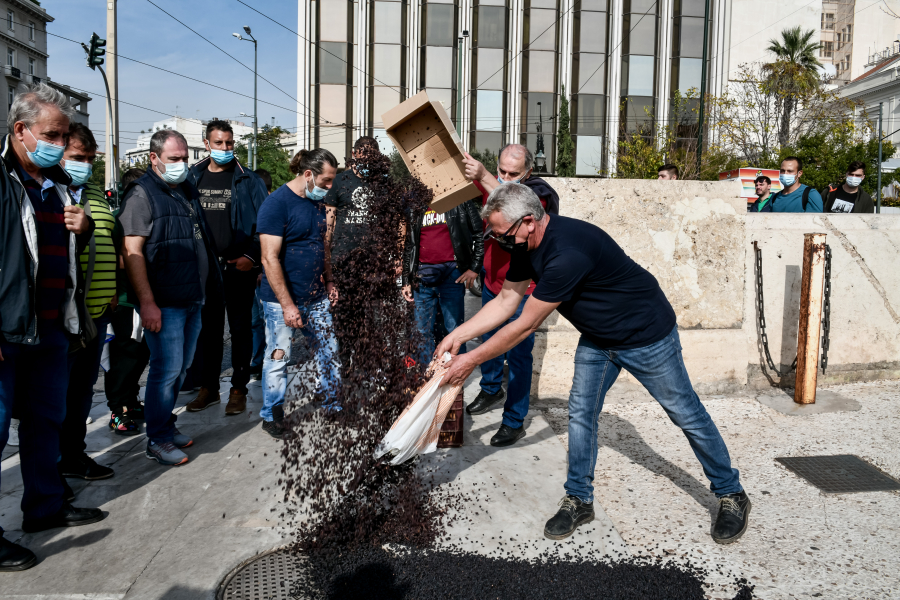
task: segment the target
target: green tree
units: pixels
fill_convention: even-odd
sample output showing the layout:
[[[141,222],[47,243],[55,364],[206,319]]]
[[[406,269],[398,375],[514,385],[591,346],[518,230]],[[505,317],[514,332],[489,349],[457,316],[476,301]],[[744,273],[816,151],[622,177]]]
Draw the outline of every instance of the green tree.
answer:
[[[398,182],[403,182],[411,175],[402,157],[398,151],[394,149],[390,156],[391,167],[391,171],[390,171],[392,179]]]
[[[563,85],[560,97],[561,99],[557,140],[557,154],[556,167],[557,175],[561,177],[571,177],[575,176],[575,167],[573,158],[574,148],[574,144],[572,139],[569,112],[569,104]]]
[[[281,137],[288,132],[280,127],[271,127],[267,125],[258,131],[257,150],[257,167],[265,169],[271,174],[274,190],[294,178],[290,170],[290,154],[281,147]],[[247,165],[248,153],[248,145],[252,139],[252,135],[245,135],[235,144],[235,154],[241,163]]]
[[[803,32],[801,26],[782,30],[781,41],[772,39],[767,50],[775,56],[776,61],[763,65],[763,72],[766,76],[765,83],[768,92],[777,95],[780,118],[778,140],[781,147],[787,146],[790,133],[791,116],[802,102],[808,93],[818,88],[821,81],[818,69],[823,65],[817,60],[817,54],[822,45],[813,39],[819,33],[811,29]]]

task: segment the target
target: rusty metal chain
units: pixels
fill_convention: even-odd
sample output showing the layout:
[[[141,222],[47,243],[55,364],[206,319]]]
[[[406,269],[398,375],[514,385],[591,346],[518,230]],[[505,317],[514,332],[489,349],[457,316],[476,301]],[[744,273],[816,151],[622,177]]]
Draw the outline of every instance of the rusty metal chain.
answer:
[[[766,360],[769,368],[776,373],[779,377],[783,377],[795,369],[797,362],[796,355],[791,366],[786,372],[782,373],[775,365],[771,357],[768,342],[764,312],[763,289],[762,264],[762,253],[757,241],[754,241],[756,272],[756,288],[757,322],[758,328]]]
[[[830,247],[826,243],[825,250],[825,264],[824,281],[823,304],[822,333],[822,350],[821,367],[824,374],[828,363],[828,358],[830,326],[830,315],[831,275],[831,263],[832,255]]]

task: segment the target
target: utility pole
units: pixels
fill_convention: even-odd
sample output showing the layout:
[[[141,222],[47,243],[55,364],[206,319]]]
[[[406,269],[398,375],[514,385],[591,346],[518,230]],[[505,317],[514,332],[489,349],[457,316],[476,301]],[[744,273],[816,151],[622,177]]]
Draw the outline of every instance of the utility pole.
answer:
[[[698,180],[700,176],[703,146],[703,136],[705,121],[705,104],[706,88],[708,65],[707,67],[710,0],[705,0],[704,26],[702,59],[700,96],[699,119],[697,154],[697,160]]]
[[[463,97],[462,93],[463,87],[463,74],[464,42],[469,34],[468,30],[463,30],[461,34],[458,38],[458,52],[457,56],[458,66],[458,80],[457,91],[456,114],[456,125],[457,133],[462,141],[463,136],[462,133],[463,129],[462,120],[462,105]]]
[[[244,38],[241,34],[233,33],[233,36],[242,41],[251,41],[254,45],[254,104],[252,120],[253,128],[253,138],[248,150],[248,162],[254,171],[257,167],[257,146],[258,134],[257,85],[257,40],[253,37],[249,26],[244,26],[243,28],[248,38]]]
[[[119,135],[118,79],[117,66],[117,0],[107,0],[107,52],[108,57],[107,70],[109,103],[106,123],[107,153],[105,177],[108,188],[115,188],[118,181],[120,140]]]
[[[877,198],[876,213],[880,214],[881,210],[882,196],[882,186],[881,182],[882,170],[882,159],[883,129],[883,102],[879,102],[879,109],[878,140],[878,160],[877,183]]]

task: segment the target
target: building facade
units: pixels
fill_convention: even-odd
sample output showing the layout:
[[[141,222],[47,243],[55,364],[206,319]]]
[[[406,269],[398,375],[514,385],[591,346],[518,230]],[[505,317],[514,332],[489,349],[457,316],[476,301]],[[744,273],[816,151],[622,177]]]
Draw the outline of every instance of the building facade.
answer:
[[[5,134],[8,128],[6,121],[9,109],[15,97],[26,90],[28,86],[44,82],[64,93],[69,99],[76,113],[75,120],[88,126],[89,118],[88,104],[91,99],[88,95],[53,81],[48,77],[47,24],[55,20],[39,4],[30,0],[0,0],[0,42],[5,48],[6,59],[3,63],[4,82],[0,85],[3,89],[4,107],[0,131]]]

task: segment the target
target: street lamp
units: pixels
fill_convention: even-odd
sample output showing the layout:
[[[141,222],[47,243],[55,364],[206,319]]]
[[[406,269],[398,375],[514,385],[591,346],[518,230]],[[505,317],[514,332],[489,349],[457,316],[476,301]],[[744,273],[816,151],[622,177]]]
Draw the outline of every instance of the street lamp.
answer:
[[[537,131],[537,144],[535,158],[535,167],[538,172],[543,173],[545,168],[546,162],[544,151],[544,141],[542,131],[542,109],[541,102],[536,102],[539,110],[539,119]]]
[[[243,29],[249,39],[243,37],[238,33],[233,33],[233,36],[242,41],[251,41],[254,45],[254,113],[252,117],[253,129],[253,137],[250,157],[251,169],[255,170],[257,167],[257,154],[256,150],[257,144],[257,117],[258,113],[257,104],[257,59],[258,55],[257,40],[253,37],[249,26],[244,26]]]

